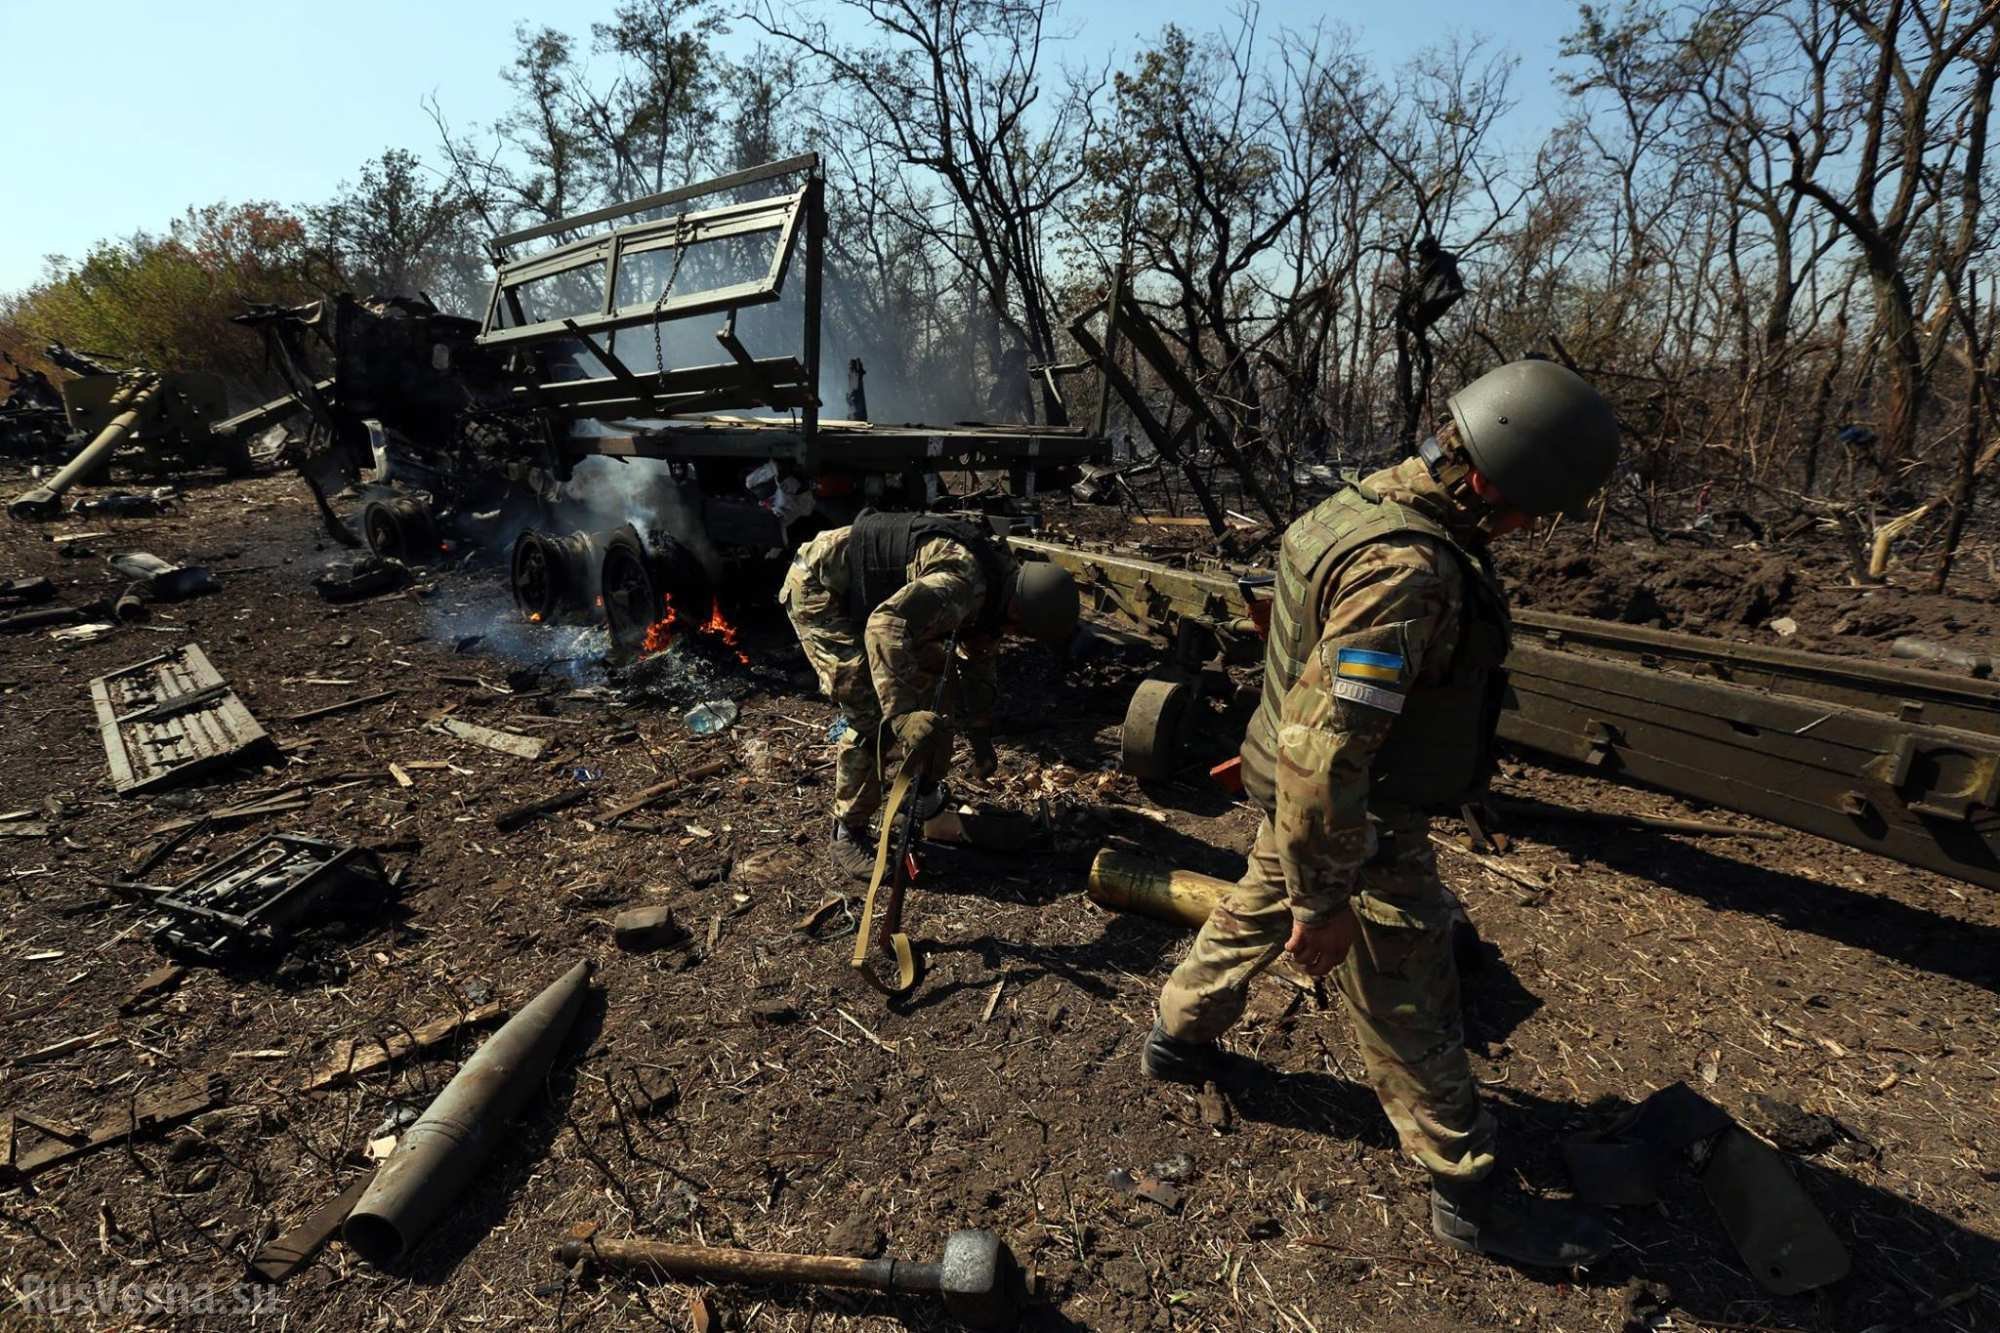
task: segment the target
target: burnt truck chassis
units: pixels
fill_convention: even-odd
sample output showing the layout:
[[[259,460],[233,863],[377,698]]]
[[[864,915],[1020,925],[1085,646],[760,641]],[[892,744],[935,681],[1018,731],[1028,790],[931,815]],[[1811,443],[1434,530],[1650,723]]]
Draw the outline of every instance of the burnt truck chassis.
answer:
[[[490,244],[495,275],[481,319],[447,315],[424,297],[361,301],[345,295],[304,308],[263,308],[239,318],[264,332],[273,362],[308,415],[307,435],[294,456],[338,539],[411,561],[469,545],[490,550],[517,532],[511,557],[517,603],[532,620],[594,615],[607,555],[629,595],[602,598],[615,639],[630,639],[643,600],[658,620],[658,593],[701,607],[737,558],[780,550],[867,507],[928,508],[939,501],[938,473],[953,469],[1006,471],[1010,494],[996,501],[1019,522],[1037,490],[1065,484],[1110,453],[1101,432],[1033,425],[892,425],[822,416],[819,397],[825,189],[817,154],[808,154],[503,235]],[[588,458],[663,462],[647,482],[650,516],[611,531],[584,531],[583,508],[567,485]],[[793,279],[802,290],[796,355],[755,356],[739,336],[738,315],[779,301]],[[660,330],[700,317],[720,318],[715,362],[666,366]],[[760,253],[770,249],[762,272],[706,286],[683,277],[689,255]],[[363,495],[360,536],[335,516],[330,496],[351,485]],[[630,366],[619,332],[643,346],[652,367]],[[633,547],[643,576],[632,586]]]

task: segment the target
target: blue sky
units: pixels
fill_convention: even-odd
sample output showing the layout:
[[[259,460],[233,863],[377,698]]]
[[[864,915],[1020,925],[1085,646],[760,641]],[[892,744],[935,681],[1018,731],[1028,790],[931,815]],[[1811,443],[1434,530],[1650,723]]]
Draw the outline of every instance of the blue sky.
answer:
[[[581,35],[611,10],[613,0],[532,8],[462,0],[392,3],[387,0],[268,0],[233,6],[182,6],[151,0],[95,0],[82,4],[0,0],[0,27],[8,55],[5,93],[13,115],[0,191],[0,292],[19,289],[40,277],[47,254],[79,255],[98,238],[160,227],[190,204],[259,199],[294,205],[324,200],[365,160],[393,145],[427,154],[436,138],[421,99],[435,93],[456,126],[490,120],[504,109],[508,92],[498,75],[510,58],[515,21],[547,23]],[[1575,22],[1574,0],[1512,0],[1504,5],[1463,0],[1402,0],[1374,5],[1265,0],[1260,25],[1306,27],[1323,18],[1350,25],[1364,49],[1388,66],[1450,31],[1488,36],[1520,56],[1513,130],[1535,135],[1561,115],[1561,95],[1551,87],[1557,44]],[[1064,0],[1063,25],[1078,34],[1059,51],[1065,61],[1091,64],[1128,55],[1167,22],[1205,31],[1227,24],[1232,5],[1194,0]],[[738,24],[729,44],[747,50],[749,25]]]

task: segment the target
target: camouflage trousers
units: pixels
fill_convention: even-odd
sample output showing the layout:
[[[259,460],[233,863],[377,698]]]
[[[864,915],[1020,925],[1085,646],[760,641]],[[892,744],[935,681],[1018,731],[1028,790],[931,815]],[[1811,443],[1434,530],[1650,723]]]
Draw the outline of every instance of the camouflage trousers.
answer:
[[[1485,1176],[1494,1164],[1494,1123],[1478,1102],[1463,1042],[1458,974],[1450,942],[1455,903],[1439,879],[1424,820],[1412,819],[1382,825],[1389,853],[1360,870],[1351,906],[1359,924],[1355,944],[1334,975],[1353,1023],[1367,1075],[1405,1150],[1434,1174],[1471,1180]],[[1159,1019],[1170,1036],[1202,1042],[1218,1038],[1241,1018],[1252,979],[1280,956],[1293,925],[1269,816],[1262,821],[1242,879],[1214,910],[1160,995]]]
[[[844,545],[831,540],[845,529],[816,536],[799,549],[782,587],[779,599],[791,621],[805,655],[817,675],[822,693],[840,707],[849,727],[837,744],[833,813],[838,820],[858,828],[864,825],[884,799],[876,745],[883,721],[867,658],[862,629],[847,615],[847,563]]]

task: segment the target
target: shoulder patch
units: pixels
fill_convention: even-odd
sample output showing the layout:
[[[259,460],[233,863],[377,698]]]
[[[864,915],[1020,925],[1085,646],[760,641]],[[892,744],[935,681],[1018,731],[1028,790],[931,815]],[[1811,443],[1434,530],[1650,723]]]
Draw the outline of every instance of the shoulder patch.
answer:
[[[1334,682],[1332,692],[1335,697],[1399,715],[1403,709],[1406,696],[1398,691],[1349,679],[1339,679]]]
[[[1388,685],[1400,684],[1405,666],[1405,660],[1402,654],[1353,648],[1339,648],[1336,654],[1336,677],[1340,680],[1365,681]]]

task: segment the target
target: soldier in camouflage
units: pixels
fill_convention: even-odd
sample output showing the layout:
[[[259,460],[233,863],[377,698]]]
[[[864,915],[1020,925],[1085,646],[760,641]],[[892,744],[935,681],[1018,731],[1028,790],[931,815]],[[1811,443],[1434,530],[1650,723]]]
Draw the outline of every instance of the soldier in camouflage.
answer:
[[[1426,829],[1429,811],[1453,808],[1484,783],[1503,681],[1510,622],[1485,544],[1539,516],[1578,506],[1607,481],[1616,456],[1617,428],[1610,405],[1576,374],[1546,361],[1522,361],[1485,375],[1451,399],[1451,420],[1411,459],[1341,491],[1302,517],[1285,532],[1266,657],[1263,700],[1242,744],[1244,787],[1264,812],[1242,881],[1217,906],[1163,991],[1141,1065],[1149,1076],[1197,1083],[1214,1072],[1218,1040],[1242,1015],[1250,981],[1286,951],[1311,976],[1336,972],[1369,1078],[1405,1150],[1432,1175],[1433,1232],[1447,1244],[1523,1263],[1561,1267],[1594,1261],[1609,1249],[1609,1235],[1594,1217],[1557,1202],[1501,1193],[1494,1184],[1494,1120],[1479,1106],[1462,1038],[1458,977],[1449,939],[1455,904],[1439,879]]]
[[[850,526],[821,533],[799,549],[779,595],[824,693],[840,707],[848,725],[837,746],[831,855],[836,870],[865,879],[873,870],[867,825],[883,799],[883,782],[909,755],[924,764],[933,783],[942,776],[952,749],[951,715],[966,720],[975,773],[990,776],[998,761],[989,736],[997,690],[997,651],[1001,634],[1011,632],[1046,641],[1065,642],[1078,619],[1078,595],[1067,571],[1043,562],[1017,563],[993,534],[966,521],[931,515],[867,513]],[[956,695],[939,711],[939,682],[956,654]],[[925,799],[941,804],[943,792],[933,786]]]

